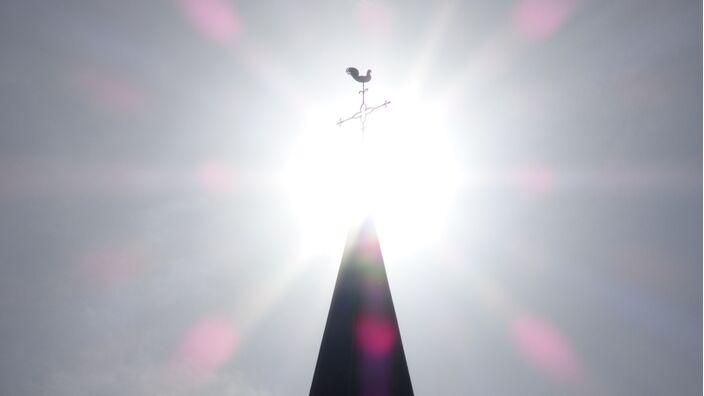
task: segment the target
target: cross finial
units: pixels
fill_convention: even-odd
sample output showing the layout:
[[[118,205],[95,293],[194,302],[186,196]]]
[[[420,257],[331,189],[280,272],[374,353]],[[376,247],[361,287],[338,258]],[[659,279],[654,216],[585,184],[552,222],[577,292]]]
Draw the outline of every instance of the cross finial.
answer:
[[[379,108],[388,106],[391,102],[387,100],[378,106],[368,107],[365,102],[365,94],[368,89],[364,85],[371,80],[371,69],[368,69],[365,76],[360,76],[358,69],[352,67],[346,68],[346,73],[350,75],[356,81],[362,83],[362,88],[359,92],[362,96],[362,102],[359,111],[351,116],[345,119],[340,118],[336,125],[340,126],[347,121],[354,119],[359,119],[361,123],[362,139],[363,141],[364,137],[365,125],[367,116],[375,110]]]

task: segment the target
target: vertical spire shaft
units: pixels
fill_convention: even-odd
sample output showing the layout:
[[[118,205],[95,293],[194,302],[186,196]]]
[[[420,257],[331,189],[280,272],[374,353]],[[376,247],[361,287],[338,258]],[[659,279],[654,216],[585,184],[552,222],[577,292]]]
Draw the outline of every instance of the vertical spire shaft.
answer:
[[[383,260],[375,228],[371,219],[367,219],[359,230],[350,232],[340,268],[331,304],[310,392],[310,396],[355,396],[362,395],[385,396],[400,396],[413,395],[412,387]]]

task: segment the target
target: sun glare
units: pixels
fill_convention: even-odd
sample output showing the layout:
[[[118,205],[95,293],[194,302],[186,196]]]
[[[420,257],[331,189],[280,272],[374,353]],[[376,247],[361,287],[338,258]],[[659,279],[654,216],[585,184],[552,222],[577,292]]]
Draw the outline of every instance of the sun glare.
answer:
[[[371,214],[377,225],[386,257],[403,256],[434,244],[442,234],[448,212],[459,186],[460,176],[445,130],[445,122],[442,106],[436,103],[419,101],[415,95],[407,94],[398,96],[388,108],[375,112],[368,122],[363,144],[358,123],[354,120],[340,128],[329,121],[335,110],[311,109],[285,175],[288,193],[303,230],[302,241],[303,255],[334,254],[340,251],[349,226]]]

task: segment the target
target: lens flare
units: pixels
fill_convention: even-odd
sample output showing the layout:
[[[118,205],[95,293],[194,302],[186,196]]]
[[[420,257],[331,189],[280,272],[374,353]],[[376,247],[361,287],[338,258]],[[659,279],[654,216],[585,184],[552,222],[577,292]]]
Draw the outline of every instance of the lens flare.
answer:
[[[227,317],[213,316],[202,319],[192,327],[180,345],[176,359],[177,365],[188,372],[199,375],[211,374],[226,363],[230,359],[236,348],[238,341],[238,335],[233,324]]]
[[[549,323],[536,317],[528,315],[524,315],[517,318],[513,326],[514,337],[519,348],[529,362],[556,379],[568,382],[577,382],[581,376],[580,366],[574,352],[565,337],[554,327]]]
[[[223,43],[228,43],[234,40],[239,36],[240,30],[238,15],[232,4],[226,1],[220,0],[180,0],[181,7],[185,15],[194,27],[198,29],[204,36],[216,42]]]
[[[394,327],[390,320],[382,316],[364,315],[357,320],[355,331],[357,343],[359,347],[365,356],[378,358],[387,356],[389,354],[396,343],[396,335],[394,331]]]
[[[446,216],[460,183],[460,174],[445,132],[441,104],[417,101],[417,96],[405,94],[382,112],[374,113],[374,125],[367,128],[364,143],[360,145],[360,135],[320,124],[325,118],[319,111],[310,111],[307,124],[284,177],[292,205],[306,228],[303,244],[307,246],[304,250],[309,253],[339,249],[347,228],[369,214],[373,215],[378,225],[385,253],[394,256],[410,254],[419,248],[430,246],[440,239]]]

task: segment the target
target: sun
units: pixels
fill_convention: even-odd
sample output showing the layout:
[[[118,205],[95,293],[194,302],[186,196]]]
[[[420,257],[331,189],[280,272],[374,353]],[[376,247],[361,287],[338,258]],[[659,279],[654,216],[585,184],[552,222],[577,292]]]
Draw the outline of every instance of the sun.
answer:
[[[303,131],[287,166],[284,178],[289,201],[302,226],[301,244],[304,255],[333,254],[340,251],[349,227],[369,215],[373,216],[378,228],[385,255],[391,257],[404,256],[435,244],[440,239],[462,178],[446,132],[446,120],[441,102],[421,101],[412,91],[397,95],[389,108],[374,113],[367,123],[364,143],[355,120],[340,128],[329,122],[332,114],[340,110],[318,107],[309,109]]]

